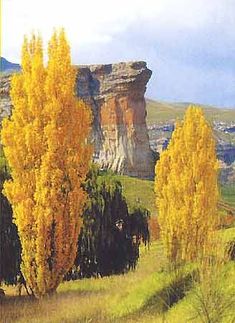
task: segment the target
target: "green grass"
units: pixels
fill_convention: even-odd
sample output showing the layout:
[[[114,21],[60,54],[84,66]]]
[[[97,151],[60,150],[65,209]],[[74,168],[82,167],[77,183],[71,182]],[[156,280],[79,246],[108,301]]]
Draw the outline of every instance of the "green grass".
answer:
[[[136,271],[125,274],[97,279],[93,278],[61,283],[55,296],[48,298],[34,301],[27,297],[21,298],[14,296],[14,291],[12,287],[6,289],[7,294],[9,294],[1,305],[1,319],[5,322],[43,322],[47,323],[56,322],[119,322],[128,322],[133,319],[137,320],[140,311],[141,315],[148,316],[150,301],[157,298],[159,304],[167,296],[166,292],[177,278],[169,272],[162,271],[166,266],[166,260],[164,256],[162,244],[159,242],[152,244],[150,250],[144,247],[141,248],[141,258]],[[192,266],[182,268],[182,280],[184,280],[187,274],[192,271]],[[154,310],[154,316],[157,317],[158,313]],[[151,305],[150,312],[154,309]],[[159,312],[161,311],[162,303]]]
[[[221,230],[220,233],[219,231],[220,237],[224,243],[227,243],[229,241],[235,240],[235,227],[231,227],[233,228],[229,228],[225,230]]]
[[[182,317],[184,318],[184,322],[203,322],[200,316],[202,314],[202,310],[205,303],[208,306],[210,315],[218,318],[221,312],[221,318],[217,321],[211,321],[210,322],[227,323],[231,323],[235,321],[235,286],[234,282],[235,274],[235,268],[234,263],[230,262],[223,267],[217,281],[215,282],[216,286],[210,286],[206,285],[204,286],[196,284],[194,288],[188,292],[187,296],[181,300],[174,306],[170,308],[165,317],[166,322],[182,323]],[[205,289],[210,290],[211,294],[205,293]],[[208,305],[211,301],[211,307]],[[208,323],[209,321],[203,321]]]
[[[164,263],[164,258],[162,250],[162,245],[156,242],[149,251],[144,246],[141,250],[141,259],[136,272],[130,272],[125,275],[119,275],[97,279],[93,278],[67,282],[62,283],[59,287],[56,295],[50,298],[37,301],[33,301],[26,297],[15,297],[13,288],[6,288],[7,294],[10,294],[1,306],[1,319],[5,322],[25,322],[27,317],[27,322],[104,322],[108,322],[116,317],[119,317],[125,313],[125,299],[133,304],[132,311],[138,309],[144,301],[147,293],[143,293],[136,301],[134,294],[138,288],[142,291],[150,285],[146,282],[152,281],[151,277],[159,272]],[[158,275],[162,276],[161,271]]]
[[[138,206],[138,202],[139,203],[151,211],[151,215],[157,215],[157,210],[155,204],[154,181],[149,180],[145,180],[127,176],[117,175],[113,175],[115,179],[119,180],[122,183],[124,196],[125,196],[127,201],[128,207],[133,208],[133,206]],[[221,199],[225,202],[232,207],[235,207],[235,185],[227,185],[221,187],[220,192],[221,190]]]
[[[221,193],[222,199],[226,202],[230,204],[230,205],[235,207],[235,184],[230,184],[232,185],[227,185],[221,186]]]
[[[169,272],[156,272],[144,278],[141,282],[132,284],[129,288],[125,293],[115,295],[112,302],[108,312],[114,318],[118,318],[130,316],[136,316],[136,313],[141,313],[143,314],[152,310],[155,314],[157,316],[167,309],[171,304],[167,304],[168,300],[169,293],[171,293],[174,286],[178,280],[183,285],[189,275],[193,272],[193,266],[189,266],[182,269],[178,276],[177,276]],[[180,294],[179,297],[183,297]]]
[[[146,104],[147,114],[147,124],[150,124],[162,122],[169,122],[167,121],[178,119],[176,118],[182,119],[183,116],[185,111],[186,106],[182,104],[176,105],[178,104],[173,104],[165,102],[162,102],[150,100],[146,100],[147,106]]]
[[[149,180],[145,180],[127,176],[119,175],[113,175],[113,177],[121,182],[123,189],[123,193],[127,201],[128,207],[131,209],[136,206],[141,205],[148,209],[151,213],[151,215],[156,215],[157,211],[156,210],[155,202],[154,185],[154,181]]]
[[[148,125],[162,123],[173,122],[176,120],[182,120],[184,115],[185,111],[189,105],[189,103],[174,103],[155,101],[146,99],[147,116],[146,120]],[[207,106],[201,105],[204,110],[207,120],[212,124],[213,121],[219,121],[230,122],[235,119],[235,109],[223,109]],[[214,130],[214,134],[217,139],[223,140],[228,143],[235,144],[235,134],[228,134],[221,131]],[[163,135],[169,137],[169,133],[168,135],[166,131]]]
[[[174,103],[162,102],[150,100],[146,100],[147,106],[146,105],[147,111],[147,123],[150,124],[162,122],[167,122],[171,120],[182,119],[185,111],[189,104],[190,103]],[[235,109],[221,109],[209,106],[203,106],[206,116],[210,121],[215,120],[230,122],[235,119]]]
[[[197,294],[197,285],[191,285],[195,281],[190,280],[190,284],[186,287],[190,277],[195,267],[190,265],[184,267],[176,274],[167,270],[167,262],[164,255],[162,243],[159,241],[152,244],[150,249],[146,248],[142,245],[140,260],[136,271],[128,273],[124,275],[119,275],[102,278],[94,278],[75,281],[65,282],[60,285],[56,295],[39,300],[32,300],[28,297],[24,296],[20,298],[15,295],[15,291],[13,287],[6,287],[7,298],[1,302],[1,322],[18,322],[22,323],[29,322],[57,323],[64,322],[100,322],[104,323],[119,322],[127,323],[134,322],[142,322],[146,323],[151,322],[163,322],[164,317],[167,323],[182,323],[187,322],[185,318],[192,318],[194,311],[191,305],[195,303]],[[234,292],[234,284],[232,284],[235,274],[235,265],[229,262],[223,270],[219,286],[223,286],[223,292],[226,297],[230,297]],[[229,235],[230,237],[235,234],[235,228],[224,231],[223,236]],[[171,296],[179,292],[174,304],[169,300]],[[201,322],[196,319],[191,322],[198,323]],[[183,294],[179,291],[179,287],[183,290]],[[223,321],[230,323],[231,321]]]

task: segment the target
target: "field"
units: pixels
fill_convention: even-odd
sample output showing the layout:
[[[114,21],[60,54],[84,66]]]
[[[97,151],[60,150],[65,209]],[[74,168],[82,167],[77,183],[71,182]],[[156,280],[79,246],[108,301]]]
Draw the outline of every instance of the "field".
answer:
[[[224,201],[228,203],[232,206],[235,207],[235,184],[233,185],[226,185],[221,187],[221,194]]]
[[[181,120],[187,107],[188,107],[190,103],[174,103],[155,101],[151,100],[147,100],[147,104],[146,106],[147,112],[147,116],[146,120],[148,125],[163,123],[175,122],[177,120]],[[230,123],[235,120],[235,109],[222,109],[209,106],[202,105],[201,107],[203,108],[207,119],[211,124],[215,121]],[[226,133],[222,131],[218,131],[218,129],[214,129],[214,134],[216,138],[224,141],[231,144],[235,144],[235,133]],[[164,132],[164,137],[170,137],[171,133]]]
[[[190,321],[196,323],[201,322],[196,312],[200,307],[198,296],[199,287],[193,274],[195,265],[187,265],[176,272],[169,271],[160,240],[151,244],[149,248],[142,246],[140,261],[136,271],[124,275],[120,275],[103,278],[94,278],[62,283],[54,297],[37,300],[33,300],[26,296],[18,297],[16,288],[10,287],[5,287],[8,296],[1,302],[1,322],[7,323],[16,322],[30,322],[34,323],[39,322],[51,323],[68,322],[141,322],[145,323],[154,322],[184,323]],[[235,269],[233,263],[229,263],[222,269],[223,273],[218,282],[221,289],[221,296],[227,302],[235,292],[235,287],[231,279],[235,274]],[[235,313],[232,307],[227,310],[226,315],[221,322],[231,323]],[[230,229],[220,234],[225,237],[235,237],[235,229]]]
[[[158,122],[167,122],[171,120],[182,119],[183,116],[186,109],[190,103],[172,103],[156,101],[151,100],[147,100],[147,124],[152,124]],[[209,106],[203,106],[207,118],[211,121],[219,121],[230,122],[235,120],[235,109],[221,109]]]
[[[127,176],[114,175],[117,180],[119,180],[122,184],[124,196],[126,197],[128,206],[131,209],[139,204],[145,207],[150,211],[153,216],[157,214],[157,210],[155,204],[154,181],[148,180],[143,180]],[[220,193],[221,199],[220,197],[221,202],[219,206],[221,211],[225,210],[226,212],[230,210],[235,213],[235,185],[225,185],[220,188]],[[133,191],[133,187],[135,188]]]
[[[150,211],[152,215],[156,215],[157,211],[155,206],[154,189],[154,181],[150,180],[145,180],[127,176],[121,175],[114,175],[115,179],[121,182],[123,189],[123,193],[126,198],[128,206],[131,209],[136,206],[140,205],[145,207]]]
[[[9,286],[4,286],[6,297],[0,300],[0,323],[26,322],[65,323],[81,322],[92,323],[135,323],[158,323],[162,322],[173,323],[199,322],[228,323],[235,323],[235,307],[234,303],[235,287],[234,283],[235,271],[234,262],[229,262],[222,266],[207,267],[209,274],[203,284],[199,284],[198,277],[194,274],[199,264],[189,264],[174,271],[170,268],[165,256],[162,241],[152,241],[149,247],[141,246],[140,260],[135,271],[131,271],[124,275],[117,275],[101,278],[93,278],[67,282],[63,282],[59,287],[56,294],[51,297],[38,300],[32,299],[24,294],[19,298],[17,287]],[[157,216],[157,211],[155,205],[154,182],[150,180],[143,180],[126,176],[112,175],[122,183],[123,190],[129,209],[141,205],[150,210],[152,216]],[[219,206],[221,214],[235,213],[235,185],[220,187],[221,196]],[[175,108],[169,104],[165,107],[162,102],[159,106],[162,121],[169,120],[170,116],[182,117],[185,106],[181,104]],[[231,240],[235,240],[235,227],[230,224],[230,228],[221,230],[217,232],[222,244],[221,250],[224,250],[226,243]],[[150,107],[149,120],[159,120],[154,104]],[[231,111],[221,113],[225,119]],[[104,172],[102,176],[107,176]]]
[[[133,322],[145,323],[156,322],[182,323],[191,321],[195,323],[202,322],[196,311],[201,309],[201,297],[206,297],[203,293],[194,276],[195,265],[188,265],[175,272],[170,271],[165,257],[162,243],[158,240],[151,243],[149,247],[141,247],[140,260],[136,270],[123,275],[118,275],[107,277],[86,279],[62,283],[53,297],[37,300],[31,299],[27,296],[17,296],[17,287],[4,287],[7,295],[0,303],[1,318],[0,322],[8,323],[15,322],[23,323],[28,322],[32,323],[41,322],[45,323],[74,322],[118,322],[129,323]],[[153,181],[142,180],[129,177],[116,175],[116,179],[121,180],[129,208],[139,203],[150,209],[155,216],[156,213],[154,202]],[[229,263],[221,269],[220,277],[216,287],[216,294],[213,294],[213,302],[215,296],[219,302],[223,296],[223,307],[227,306],[235,292],[235,287],[232,281],[235,274],[235,267],[233,263]],[[231,207],[234,201],[234,187],[222,187],[222,198],[227,203],[232,202]],[[235,239],[235,228],[220,230],[220,235],[224,244],[228,241]],[[235,316],[234,312],[230,306],[221,322],[232,323]]]

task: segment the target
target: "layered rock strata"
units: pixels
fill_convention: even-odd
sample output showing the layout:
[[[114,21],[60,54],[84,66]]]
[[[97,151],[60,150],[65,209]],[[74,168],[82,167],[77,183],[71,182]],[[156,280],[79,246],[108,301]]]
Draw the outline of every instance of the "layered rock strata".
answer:
[[[153,156],[150,148],[148,134],[146,124],[146,105],[144,97],[146,89],[146,85],[152,73],[146,66],[146,62],[130,62],[128,63],[122,63],[102,65],[77,66],[76,94],[86,102],[91,107],[93,114],[93,124],[91,138],[94,148],[94,161],[98,163],[102,169],[111,169],[117,173],[144,178],[152,178],[154,167]],[[3,76],[0,81],[0,91],[1,100],[0,109],[1,117],[9,114],[11,105],[9,97],[9,76]]]
[[[146,62],[133,62],[129,63],[125,63],[102,65],[91,65],[87,67],[78,66],[77,85],[77,95],[85,100],[92,108],[94,117],[93,128],[94,156],[95,160],[100,164],[102,168],[109,168],[118,173],[147,178],[153,176],[153,158],[150,148],[148,134],[146,124],[146,109],[144,95],[146,89],[146,85],[151,75],[151,71],[146,66]]]
[[[8,74],[2,74],[4,75],[0,76],[0,121],[5,117],[10,115],[12,106],[11,103],[10,96],[9,98],[10,86],[10,75]]]

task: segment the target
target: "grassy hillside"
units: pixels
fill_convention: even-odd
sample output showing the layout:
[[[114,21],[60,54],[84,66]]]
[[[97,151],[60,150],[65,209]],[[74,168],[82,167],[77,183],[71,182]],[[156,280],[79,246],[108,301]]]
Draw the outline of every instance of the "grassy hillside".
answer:
[[[155,204],[154,181],[148,180],[144,180],[128,176],[114,175],[114,177],[122,183],[124,196],[126,197],[128,206],[131,208],[140,204],[149,209],[152,215],[157,215],[157,210]],[[225,205],[221,204],[220,207],[222,210],[226,206],[226,211],[235,207],[235,185],[226,185],[221,187],[220,192],[221,196],[221,200],[225,203]]]
[[[221,187],[221,193],[223,200],[232,206],[235,207],[235,184],[233,185],[226,185]]]
[[[145,207],[150,211],[152,215],[156,214],[155,200],[154,193],[154,182],[150,180],[144,180],[132,177],[126,176],[115,175],[115,178],[121,182],[122,184],[124,196],[126,197],[128,205],[128,207],[132,208],[135,206],[141,205]]]
[[[67,322],[124,323],[137,322],[141,323],[160,322],[178,323],[190,322],[196,323],[201,322],[195,315],[200,306],[197,302],[199,287],[193,275],[195,265],[186,265],[176,272],[169,271],[161,242],[152,243],[150,249],[142,247],[140,261],[136,271],[121,275],[112,276],[99,279],[95,278],[66,282],[61,284],[56,295],[52,297],[39,300],[33,300],[26,296],[20,297],[16,296],[17,290],[13,287],[5,287],[7,296],[1,303],[1,322],[15,322],[22,323],[29,322],[34,323],[39,322],[48,323]],[[222,270],[217,286],[219,294],[213,294],[213,302],[221,301],[220,296],[226,304],[235,292],[235,287],[231,280],[235,273],[235,268],[232,263],[228,263]],[[231,306],[221,322],[231,323],[235,313]],[[229,237],[235,236],[234,229],[229,229]],[[222,234],[227,237],[226,233]]]
[[[46,322],[50,323],[63,322],[110,322],[107,317],[117,316],[119,317],[123,314],[127,313],[128,309],[123,302],[126,299],[132,299],[132,305],[136,310],[140,307],[139,303],[144,300],[145,296],[138,300],[134,299],[133,291],[139,288],[143,290],[144,288],[148,294],[149,281],[162,265],[164,260],[162,254],[162,244],[154,244],[149,252],[145,247],[141,251],[141,260],[136,272],[129,272],[126,276],[121,275],[106,277],[102,279],[85,279],[78,281],[65,282],[59,286],[58,294],[51,298],[38,301],[33,301],[26,297],[16,297],[17,290],[13,287],[5,287],[7,295],[5,303],[1,304],[1,317],[0,321],[7,322]],[[162,255],[157,259],[156,254]],[[118,299],[120,303],[117,303]]]
[[[186,109],[190,103],[171,103],[156,101],[151,100],[147,99],[147,123],[152,124],[158,122],[166,122],[171,120],[182,119],[184,113]],[[231,121],[235,120],[235,109],[221,109],[208,106],[201,106],[204,108],[207,118],[212,121],[216,120],[223,121]]]
[[[185,323],[189,321],[195,323],[201,322],[196,313],[202,309],[204,301],[208,302],[208,297],[203,294],[208,285],[199,285],[194,274],[195,264],[189,264],[174,272],[170,271],[164,253],[162,241],[154,241],[149,248],[141,246],[140,260],[136,271],[132,271],[124,275],[118,275],[101,278],[84,279],[76,281],[65,282],[60,285],[55,296],[38,300],[33,300],[26,296],[17,297],[17,287],[4,287],[7,295],[5,299],[0,299],[1,315],[0,321],[9,323],[14,322],[23,323],[28,322],[35,323],[39,322],[48,323],[72,322],[119,323],[158,323],[162,322],[175,323]],[[232,323],[235,316],[234,307],[228,306],[235,292],[235,286],[231,282],[235,274],[235,265],[231,262],[223,266],[218,276],[218,281],[209,284],[213,293],[208,306],[219,304],[226,308],[226,315],[218,322],[225,323]],[[153,181],[142,180],[125,176],[114,176],[122,182],[124,193],[130,207],[140,203],[149,208],[155,215]],[[230,228],[219,232],[223,244],[230,240],[235,238],[235,228]],[[222,187],[223,198],[228,202],[233,201],[235,190],[230,187]],[[220,308],[214,310],[216,316]]]

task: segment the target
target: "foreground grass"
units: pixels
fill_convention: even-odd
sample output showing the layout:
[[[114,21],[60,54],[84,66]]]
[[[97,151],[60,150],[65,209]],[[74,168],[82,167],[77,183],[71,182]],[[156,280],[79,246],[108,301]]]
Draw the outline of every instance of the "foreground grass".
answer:
[[[136,272],[130,272],[125,275],[120,275],[102,278],[103,279],[87,279],[62,283],[58,289],[57,294],[51,298],[39,300],[32,300],[25,296],[21,298],[14,296],[15,292],[13,288],[6,288],[7,297],[0,306],[1,322],[49,322],[108,322],[114,319],[117,312],[119,316],[123,311],[120,306],[116,312],[118,301],[124,297],[129,297],[130,291],[133,285],[138,286],[161,268],[164,262],[164,258],[162,255],[162,248],[161,244],[154,244],[149,251],[144,246],[141,250],[141,259]]]
[[[18,322],[22,323],[29,322],[57,323],[62,322],[121,322],[126,323],[137,322],[146,323],[155,322],[184,323],[190,320],[195,323],[202,322],[195,314],[195,309],[198,305],[198,285],[191,289],[191,285],[187,287],[193,268],[191,266],[183,268],[179,275],[174,275],[165,269],[167,264],[165,259],[161,242],[154,242],[149,250],[142,246],[140,261],[136,271],[125,274],[97,279],[93,278],[67,282],[62,283],[58,289],[57,294],[49,298],[38,300],[33,300],[26,296],[20,298],[16,296],[16,290],[12,287],[6,287],[7,296],[0,304],[0,321],[5,323]],[[153,181],[147,181],[124,176],[115,176],[122,182],[124,193],[130,206],[136,205],[136,195],[142,204],[156,214],[154,206],[155,198],[153,190]],[[235,293],[234,287],[235,273],[234,264],[230,263],[226,268],[226,272],[221,277],[218,288],[228,298]],[[224,243],[235,238],[235,227],[219,232]],[[228,318],[224,318],[223,323],[232,323],[233,311]],[[223,194],[227,196],[232,192],[228,189]],[[172,291],[174,296],[172,301]]]
[[[158,242],[153,244],[149,250],[143,246],[141,250],[141,258],[137,270],[124,275],[113,276],[100,279],[87,279],[76,281],[65,282],[61,284],[56,295],[49,298],[38,300],[33,300],[25,296],[21,298],[14,296],[14,288],[6,288],[7,296],[1,305],[1,322],[43,322],[47,323],[56,322],[119,322],[123,320],[127,322],[138,319],[134,316],[139,312],[147,313],[147,310],[142,310],[159,294],[158,311],[161,311],[165,302],[161,303],[161,299],[165,294],[168,286],[174,282],[175,278],[168,272],[163,271],[166,265],[166,261],[163,254],[162,244]],[[191,271],[191,268],[185,268],[182,272],[184,276]],[[155,319],[157,316],[156,311],[154,311]]]
[[[202,306],[198,301],[200,294],[200,287],[193,278],[194,266],[190,265],[183,267],[175,273],[168,270],[167,263],[164,256],[162,242],[153,242],[150,249],[142,247],[140,261],[136,271],[125,274],[96,279],[94,278],[61,283],[55,296],[38,300],[33,300],[26,296],[20,298],[16,296],[16,290],[12,287],[6,287],[7,296],[0,304],[0,321],[5,323],[18,322],[22,323],[29,322],[57,323],[62,322],[120,322],[127,323],[136,322],[147,323],[154,322],[185,323],[190,321],[196,323],[202,322],[196,311]],[[216,286],[216,295],[224,300],[225,306],[235,294],[235,268],[234,263],[230,262],[224,267],[219,278],[219,282]],[[235,227],[219,232],[225,242],[235,237]],[[235,314],[233,308],[229,308],[221,323],[231,323]]]
[[[167,312],[165,318],[167,322],[181,323],[183,316],[185,322],[207,322],[230,323],[235,322],[235,286],[234,282],[235,276],[235,268],[234,263],[230,262],[222,268],[219,279],[215,284],[210,286],[208,282],[201,285],[196,284],[194,288],[188,292],[187,296],[181,300]],[[204,313],[204,306],[206,305],[208,313]],[[211,320],[209,322],[209,316]]]

